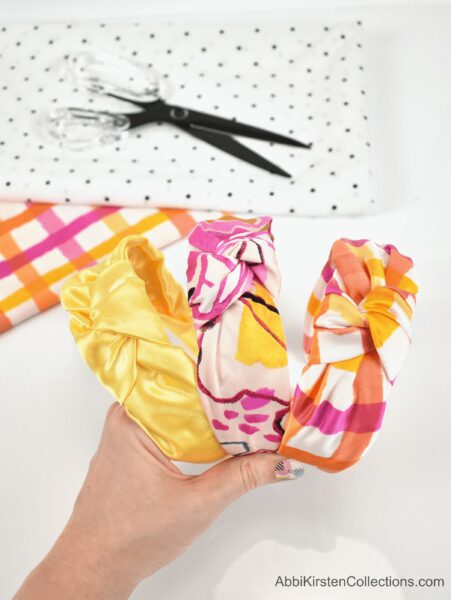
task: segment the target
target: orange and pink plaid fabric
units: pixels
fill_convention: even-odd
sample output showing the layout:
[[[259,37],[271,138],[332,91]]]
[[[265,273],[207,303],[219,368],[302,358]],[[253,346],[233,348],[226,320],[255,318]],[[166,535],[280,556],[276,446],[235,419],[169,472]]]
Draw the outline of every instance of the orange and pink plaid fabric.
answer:
[[[310,298],[305,323],[304,347],[308,361],[292,400],[289,419],[280,449],[281,453],[329,471],[340,471],[357,462],[373,442],[381,426],[385,410],[387,395],[399,372],[411,342],[411,321],[418,289],[413,274],[413,262],[391,245],[381,246],[371,241],[341,239],[334,243],[328,261]]]
[[[59,295],[64,280],[73,273],[98,261],[111,252],[122,237],[132,234],[141,234],[148,238],[156,247],[161,248],[187,235],[196,223],[207,216],[206,212],[171,209],[166,210],[156,209],[54,205],[46,203],[14,203],[0,202],[0,334],[22,321],[51,307],[59,302]]]

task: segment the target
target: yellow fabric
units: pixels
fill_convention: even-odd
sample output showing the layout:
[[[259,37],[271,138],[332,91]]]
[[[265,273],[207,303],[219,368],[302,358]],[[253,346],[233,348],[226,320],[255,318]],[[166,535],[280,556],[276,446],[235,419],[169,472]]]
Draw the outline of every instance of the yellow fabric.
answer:
[[[284,368],[288,363],[284,332],[280,313],[268,311],[264,305],[250,302],[252,310],[244,305],[239,328],[236,359],[244,364],[249,365],[259,363],[270,369]],[[274,305],[274,300],[262,284],[256,283],[254,293],[261,298],[269,305]],[[255,316],[266,325],[268,329],[263,329],[256,320]],[[283,342],[284,346],[274,342],[274,334]]]
[[[82,356],[101,382],[124,407],[131,418],[135,420],[154,441],[166,456],[175,460],[204,463],[220,459],[226,454],[216,440],[199,399],[196,378],[196,367],[198,347],[190,309],[183,290],[165,268],[163,255],[142,237],[132,236],[122,241],[107,259],[78,273],[65,284],[61,296],[62,304],[70,314],[70,327]]]

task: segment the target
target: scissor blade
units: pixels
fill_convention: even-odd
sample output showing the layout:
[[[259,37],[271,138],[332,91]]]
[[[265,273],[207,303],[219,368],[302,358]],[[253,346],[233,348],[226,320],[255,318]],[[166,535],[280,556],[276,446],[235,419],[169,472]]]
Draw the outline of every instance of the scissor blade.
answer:
[[[221,150],[255,166],[275,174],[290,178],[290,174],[258,154],[254,152],[230,136],[202,129],[181,126],[182,129],[193,136]]]
[[[227,119],[189,109],[189,113],[187,119],[190,125],[201,128],[242,136],[298,147],[306,149],[310,149],[312,144],[299,141],[295,139],[272,132],[268,130],[245,124],[231,119]]]

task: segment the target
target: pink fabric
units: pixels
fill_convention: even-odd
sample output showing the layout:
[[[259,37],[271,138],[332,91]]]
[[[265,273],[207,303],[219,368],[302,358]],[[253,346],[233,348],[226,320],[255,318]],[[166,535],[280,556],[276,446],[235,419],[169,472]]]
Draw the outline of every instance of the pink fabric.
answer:
[[[227,217],[213,222],[203,222],[196,226],[189,237],[191,247],[187,272],[190,304],[197,332],[200,351],[198,361],[198,381],[202,402],[218,440],[230,455],[259,450],[277,451],[284,431],[283,423],[288,410],[290,396],[285,339],[279,314],[275,305],[280,286],[280,278],[271,231],[271,219],[267,217],[245,220]]]

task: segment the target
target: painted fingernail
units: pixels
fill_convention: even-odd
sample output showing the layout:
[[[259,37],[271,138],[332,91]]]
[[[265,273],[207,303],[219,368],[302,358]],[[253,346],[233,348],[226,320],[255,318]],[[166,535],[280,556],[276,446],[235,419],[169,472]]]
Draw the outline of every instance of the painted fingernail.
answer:
[[[301,477],[304,473],[304,468],[303,464],[296,460],[284,459],[278,463],[275,468],[275,478],[278,480],[293,480]]]

